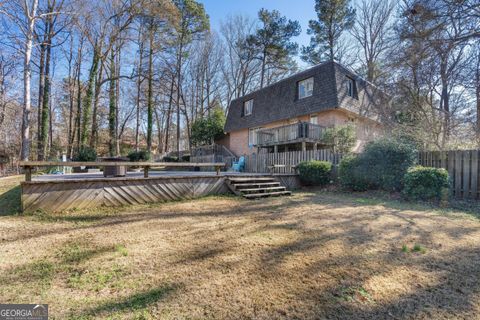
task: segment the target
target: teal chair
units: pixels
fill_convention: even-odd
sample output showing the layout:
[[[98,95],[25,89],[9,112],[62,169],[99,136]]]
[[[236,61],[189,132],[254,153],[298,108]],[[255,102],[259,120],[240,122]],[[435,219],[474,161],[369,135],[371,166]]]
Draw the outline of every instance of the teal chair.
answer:
[[[232,167],[235,172],[240,172],[244,171],[245,165],[245,157],[243,156],[241,156],[237,162],[233,162],[233,163]]]

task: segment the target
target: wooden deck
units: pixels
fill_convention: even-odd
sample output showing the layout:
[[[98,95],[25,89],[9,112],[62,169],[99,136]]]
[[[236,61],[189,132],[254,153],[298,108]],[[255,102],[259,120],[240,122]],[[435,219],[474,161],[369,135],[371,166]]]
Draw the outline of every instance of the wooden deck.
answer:
[[[207,173],[203,172],[170,172],[150,172],[149,178],[144,178],[142,173],[129,173],[127,177],[117,178],[104,178],[101,173],[60,175],[45,175],[33,177],[32,181],[22,182],[22,211],[27,212],[42,210],[53,212],[57,212],[66,210],[92,208],[104,206],[109,207],[160,202],[172,200],[188,199],[217,194],[226,194],[230,192],[226,184],[226,179],[230,176],[259,176],[263,174],[235,174],[226,172],[218,175],[214,172]],[[298,187],[298,178],[294,175],[274,175],[277,179],[292,189]]]

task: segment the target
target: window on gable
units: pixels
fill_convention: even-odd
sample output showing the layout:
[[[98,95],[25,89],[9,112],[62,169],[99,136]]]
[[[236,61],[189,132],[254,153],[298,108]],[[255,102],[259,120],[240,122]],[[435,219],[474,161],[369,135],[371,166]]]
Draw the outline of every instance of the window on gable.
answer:
[[[253,99],[251,99],[249,100],[244,102],[244,113],[243,111],[244,116],[247,116],[252,114],[253,108]]]
[[[298,82],[297,88],[298,94],[298,99],[306,98],[307,97],[312,96],[313,92],[314,78],[312,77]]]
[[[347,93],[350,97],[354,98],[356,97],[355,82],[353,79],[349,78],[347,78]]]

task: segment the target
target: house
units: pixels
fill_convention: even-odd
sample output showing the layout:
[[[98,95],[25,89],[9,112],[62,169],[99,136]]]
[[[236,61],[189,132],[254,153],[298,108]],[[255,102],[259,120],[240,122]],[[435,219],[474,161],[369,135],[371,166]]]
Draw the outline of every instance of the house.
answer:
[[[320,64],[256,91],[234,100],[230,103],[225,127],[226,137],[218,142],[231,150],[237,156],[261,152],[279,152],[328,148],[321,138],[326,128],[348,124],[355,124],[358,140],[354,151],[359,151],[365,143],[382,134],[383,127],[380,121],[381,110],[386,104],[385,95],[372,84],[367,82],[346,68],[335,62],[331,61]]]

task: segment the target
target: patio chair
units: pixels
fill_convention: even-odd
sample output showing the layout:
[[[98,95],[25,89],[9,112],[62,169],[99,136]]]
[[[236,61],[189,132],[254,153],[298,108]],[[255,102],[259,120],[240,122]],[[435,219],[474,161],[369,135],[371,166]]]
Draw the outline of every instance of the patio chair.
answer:
[[[232,167],[235,172],[240,172],[244,170],[245,166],[245,157],[243,156],[241,156],[238,161],[234,162],[233,163]]]

